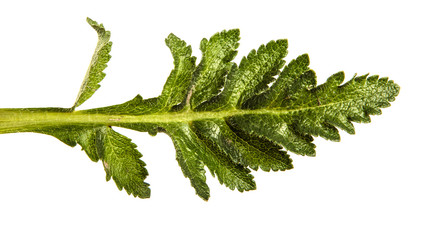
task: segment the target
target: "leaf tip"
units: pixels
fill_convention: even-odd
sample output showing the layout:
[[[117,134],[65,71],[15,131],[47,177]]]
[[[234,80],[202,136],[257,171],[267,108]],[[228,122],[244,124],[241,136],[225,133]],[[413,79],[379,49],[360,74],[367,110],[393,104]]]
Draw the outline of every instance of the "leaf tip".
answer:
[[[89,24],[93,24],[91,23],[94,22],[91,18],[87,17],[86,20]]]
[[[134,194],[134,197],[138,197],[142,199],[150,198],[151,194],[151,190],[148,186],[148,183],[147,185],[143,185],[145,186],[141,188],[140,191]]]
[[[240,29],[236,28],[234,29],[229,29],[231,30],[227,31],[235,36],[237,36],[239,39],[240,35]]]
[[[101,24],[100,26],[97,21],[92,20],[91,18],[87,17],[86,20],[88,24],[94,28],[97,27],[102,27],[103,29],[103,25]]]
[[[279,39],[275,41],[277,42],[276,43],[282,47],[283,48],[288,48],[288,39]]]

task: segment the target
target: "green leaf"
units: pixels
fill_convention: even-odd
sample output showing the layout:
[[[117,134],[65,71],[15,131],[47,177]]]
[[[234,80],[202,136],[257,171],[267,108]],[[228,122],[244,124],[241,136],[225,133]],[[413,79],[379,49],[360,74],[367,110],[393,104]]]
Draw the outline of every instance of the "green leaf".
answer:
[[[166,45],[170,48],[172,55],[174,59],[174,65],[175,67],[170,74],[161,94],[158,98],[156,110],[160,112],[166,111],[170,110],[173,106],[180,104],[184,100],[192,80],[192,74],[195,69],[195,64],[196,58],[192,56],[191,57],[192,51],[191,47],[186,45],[186,43],[177,37],[173,34],[170,34],[166,39]]]
[[[203,54],[202,59],[195,71],[188,95],[186,97],[186,105],[190,104],[192,109],[196,107],[203,102],[218,94],[224,83],[226,75],[233,65],[231,62],[238,52],[236,50],[239,45],[239,29],[231,29],[233,30],[223,31],[214,35],[208,40],[204,38],[201,42],[200,48]]]
[[[104,26],[94,21],[87,17],[87,21],[93,29],[97,31],[98,37],[98,42],[87,71],[81,86],[75,103],[71,109],[73,110],[79,106],[92,96],[95,92],[100,86],[99,83],[104,79],[105,75],[103,71],[107,66],[107,64],[111,57],[109,53],[111,50],[112,42],[110,42],[110,32],[105,30]]]
[[[229,125],[224,120],[216,120],[212,121],[206,120],[193,122],[193,126],[196,132],[201,135],[202,138],[209,142],[217,152],[222,152],[231,159],[234,163],[257,170],[259,166],[262,170],[267,171],[274,170],[274,171],[291,169],[292,167],[291,160],[285,152],[281,151],[281,147],[259,137],[248,134],[237,127],[233,124]]]
[[[235,29],[214,34],[209,40],[203,39],[200,46],[203,56],[197,67],[190,46],[171,33],[165,40],[174,58],[174,66],[160,96],[144,100],[140,95],[122,104],[82,111],[60,108],[50,108],[0,109],[0,133],[25,132],[35,132],[51,135],[71,146],[80,144],[92,161],[102,160],[108,179],[113,178],[118,187],[135,196],[146,198],[150,196],[150,190],[144,180],[148,174],[140,154],[130,139],[112,130],[111,126],[123,127],[156,135],[159,131],[172,137],[178,163],[184,175],[188,179],[199,197],[207,201],[210,196],[210,189],[206,182],[206,169],[224,185],[230,189],[242,192],[257,189],[251,170],[280,171],[292,169],[292,161],[287,151],[300,155],[315,156],[314,136],[334,141],[340,141],[339,128],[354,135],[354,122],[367,123],[371,121],[370,115],[380,115],[382,108],[389,107],[401,88],[391,80],[373,75],[356,76],[344,83],[345,75],[341,71],[329,77],[325,83],[318,85],[316,74],[309,66],[310,61],[307,54],[301,55],[285,66],[285,57],[287,53],[288,40],[276,40],[251,51],[247,57],[243,58],[238,66],[232,61],[238,51],[239,31]],[[89,20],[90,24],[98,31],[100,40],[94,57],[74,108],[91,96],[103,77],[102,71],[109,57],[109,32],[105,32],[103,26]]]
[[[285,119],[281,113],[271,113],[267,114],[250,114],[232,117],[230,120],[240,127],[244,131],[267,139],[281,146],[290,151],[300,155],[315,156],[315,145],[311,143],[313,140],[310,136],[299,133],[292,124],[289,118]]]
[[[139,159],[143,156],[136,149],[137,146],[128,138],[116,132],[109,127],[100,127],[96,133],[96,144],[98,156],[102,160],[104,168],[106,172],[106,180],[109,181],[112,177],[119,190],[125,189],[128,194],[142,198],[146,198],[150,197],[150,192],[149,185],[143,181],[147,177],[148,173],[145,167],[145,163]]]
[[[270,88],[270,89],[254,96],[249,99],[243,104],[242,108],[253,109],[257,109],[265,107],[278,107],[283,100],[297,91],[293,87],[295,82],[303,82],[298,80],[305,72],[309,70],[309,58],[307,54],[303,54],[290,62],[287,66],[284,67],[277,80]]]
[[[206,151],[206,148],[201,145],[201,142],[197,141],[195,134],[191,131],[187,124],[180,124],[182,125],[170,126],[166,126],[167,133],[172,139],[176,150],[176,154],[177,160],[185,177],[189,178],[192,186],[196,190],[196,194],[204,200],[208,200],[210,196],[210,191],[208,186],[206,183],[206,179],[204,166],[203,159],[209,157],[213,157],[210,153]]]
[[[137,146],[128,138],[106,126],[96,127],[63,126],[54,128],[42,128],[32,131],[53,136],[57,138],[68,145],[73,147],[79,144],[93,162],[102,161],[106,174],[106,180],[109,181],[112,177],[119,190],[125,189],[128,194],[142,198],[146,198],[150,197],[150,192],[149,185],[143,181],[148,175],[144,162],[139,159],[143,156],[136,148]]]
[[[219,109],[226,109],[235,108],[242,105],[247,100],[253,96],[260,93],[268,88],[268,84],[274,81],[273,76],[279,73],[279,70],[286,62],[282,59],[286,56],[288,44],[287,40],[278,40],[276,41],[271,41],[266,45],[261,45],[258,50],[259,51],[252,50],[247,57],[243,58],[238,68],[237,67],[233,67],[228,75],[223,91],[220,95],[205,103],[198,109],[201,111],[207,111]]]
[[[217,176],[220,183],[225,185],[232,190],[237,189],[241,192],[256,189],[256,185],[254,181],[253,182],[253,177],[248,169],[241,165],[236,163],[225,153],[209,138],[204,134],[208,132],[204,132],[197,130],[192,125],[192,130],[196,130],[194,132],[199,139],[194,140],[203,143],[203,147],[209,152],[208,157],[204,158],[204,164],[208,167],[210,171],[213,176]]]
[[[188,124],[184,123],[185,124],[175,124],[165,126],[167,133],[172,139],[177,152],[177,159],[185,177],[189,178],[193,187],[195,188],[197,195],[206,200],[208,200],[210,196],[210,191],[206,182],[204,166],[207,166],[213,176],[217,176],[221,184],[224,184],[232,190],[236,188],[240,191],[251,190],[256,189],[252,174],[251,176],[248,170],[240,165],[233,162],[213,145],[205,140],[208,140],[198,132],[195,132]]]

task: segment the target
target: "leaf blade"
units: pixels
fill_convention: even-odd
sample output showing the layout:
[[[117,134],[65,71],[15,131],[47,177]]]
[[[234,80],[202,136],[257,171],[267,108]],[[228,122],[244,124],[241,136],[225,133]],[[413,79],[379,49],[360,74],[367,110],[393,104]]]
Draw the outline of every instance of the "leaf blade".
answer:
[[[175,125],[169,125],[165,126],[167,133],[171,138],[175,147],[177,160],[185,177],[189,179],[193,188],[195,189],[197,195],[207,202],[210,196],[210,190],[206,182],[205,170],[204,167],[203,158],[208,157],[213,157],[206,152],[204,147],[201,146],[199,141],[196,141],[194,134],[190,129],[187,124],[179,124]]]
[[[127,137],[115,131],[110,127],[105,126],[95,127],[63,126],[63,127],[43,129],[34,130],[33,132],[41,133],[53,136],[72,147],[79,144],[91,160],[95,162],[101,160],[106,173],[106,180],[109,181],[112,177],[119,190],[125,189],[127,193],[140,198],[149,198],[151,194],[149,184],[144,181],[148,175],[146,168],[146,164],[141,160],[142,154],[136,148],[137,146]]]
[[[261,138],[247,134],[233,124],[226,123],[224,120],[204,120],[194,122],[193,125],[195,132],[201,132],[201,138],[205,138],[209,142],[211,142],[213,146],[230,158],[231,161],[237,164],[257,170],[260,168],[265,171],[273,170],[274,171],[291,169],[292,167],[291,160],[285,152],[281,152],[281,147],[274,144]]]
[[[163,90],[161,94],[158,98],[158,106],[156,111],[162,112],[170,110],[172,107],[181,103],[185,100],[185,95],[186,95],[192,80],[192,75],[195,69],[195,64],[196,58],[192,56],[192,51],[191,46],[173,34],[170,34],[165,41],[171,52],[174,59],[174,68],[171,72],[164,86]]]
[[[90,64],[88,68],[81,86],[76,100],[74,104],[71,109],[73,110],[82,104],[94,94],[96,90],[100,87],[99,83],[104,79],[105,75],[103,71],[107,66],[107,64],[111,57],[109,53],[111,50],[112,42],[108,40],[110,40],[111,33],[105,30],[103,24],[99,24],[88,17],[87,20],[88,24],[97,32],[98,36],[98,41],[93,55]]]
[[[106,180],[108,181],[112,178],[120,190],[124,189],[128,194],[132,194],[134,197],[145,198],[150,198],[150,191],[149,184],[143,181],[149,175],[145,167],[147,165],[139,159],[143,156],[136,148],[137,147],[130,139],[108,127],[103,127],[97,132],[96,139],[98,154],[102,161],[106,174]]]
[[[233,30],[224,31],[214,34],[209,40],[205,39],[202,40],[200,48],[203,54],[202,59],[193,75],[193,80],[187,97],[186,98],[186,105],[190,104],[190,107],[193,109],[203,102],[218,94],[225,81],[225,76],[232,66],[231,62],[238,52],[236,50],[239,45],[238,42],[240,39],[240,33],[238,29],[231,29]]]

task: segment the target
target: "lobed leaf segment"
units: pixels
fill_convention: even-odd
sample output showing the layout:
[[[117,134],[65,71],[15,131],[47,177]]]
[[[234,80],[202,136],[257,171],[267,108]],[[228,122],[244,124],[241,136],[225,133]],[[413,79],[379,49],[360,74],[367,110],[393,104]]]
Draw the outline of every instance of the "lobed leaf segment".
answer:
[[[288,44],[285,39],[270,42],[252,51],[237,64],[232,61],[236,55],[240,37],[238,29],[223,31],[201,41],[202,58],[197,65],[190,46],[172,33],[165,39],[174,59],[174,68],[169,75],[161,94],[157,98],[143,99],[140,95],[125,103],[107,107],[76,111],[79,106],[92,96],[105,76],[103,72],[111,56],[110,32],[93,20],[87,19],[88,23],[97,31],[99,40],[76,101],[71,108],[42,108],[0,109],[0,133],[33,132],[51,135],[71,146],[79,145],[94,162],[101,160],[105,169],[107,181],[112,178],[120,190],[125,189],[127,193],[142,198],[150,197],[150,186],[144,181],[148,173],[135,144],[128,138],[113,130],[112,126],[123,127],[156,135],[159,131],[171,136],[176,150],[176,157],[184,176],[188,178],[197,195],[207,201],[211,192],[206,182],[206,169],[228,188],[242,192],[257,189],[250,170],[281,171],[292,169],[292,161],[287,151],[300,155],[315,156],[313,137],[319,136],[332,141],[340,141],[338,128],[354,135],[353,122],[368,123],[371,115],[381,115],[381,108],[388,107],[399,93],[399,86],[387,78],[366,75],[356,76],[344,83],[344,72],[339,72],[329,77],[325,83],[317,86],[316,74],[309,66],[309,58],[307,54],[302,55],[286,64],[285,60]]]

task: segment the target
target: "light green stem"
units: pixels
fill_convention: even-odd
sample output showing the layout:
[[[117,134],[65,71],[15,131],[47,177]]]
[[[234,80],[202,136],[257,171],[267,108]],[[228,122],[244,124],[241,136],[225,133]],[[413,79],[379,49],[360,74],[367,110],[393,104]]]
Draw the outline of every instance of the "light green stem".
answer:
[[[35,129],[40,129],[48,127],[56,127],[70,125],[95,126],[101,125],[114,126],[120,126],[124,124],[141,123],[167,124],[172,123],[189,122],[206,119],[221,119],[232,116],[248,114],[281,114],[281,111],[261,110],[241,110],[235,109],[227,111],[213,112],[196,112],[188,111],[176,113],[160,113],[140,115],[121,115],[109,114],[87,113],[83,111],[68,112],[52,111],[45,111],[42,109],[24,109],[17,108],[15,109],[0,109],[0,134],[4,133],[25,132]]]
[[[268,114],[275,115],[287,115],[297,113],[301,111],[325,107],[336,103],[329,103],[327,104],[312,106],[303,106],[293,109],[280,109],[282,108],[249,110],[243,109],[233,109],[221,111],[208,111],[198,112],[188,111],[160,113],[137,115],[103,114],[95,112],[90,113],[85,110],[79,111],[70,111],[70,109],[60,108],[31,108],[33,109],[23,108],[0,109],[0,134],[6,133],[23,132],[27,132],[36,129],[40,129],[48,127],[57,127],[69,125],[94,126],[99,126],[103,125],[110,126],[121,126],[125,124],[134,124],[138,123],[149,124],[164,124],[186,122],[208,119],[224,119],[230,117],[249,114],[258,115]]]

